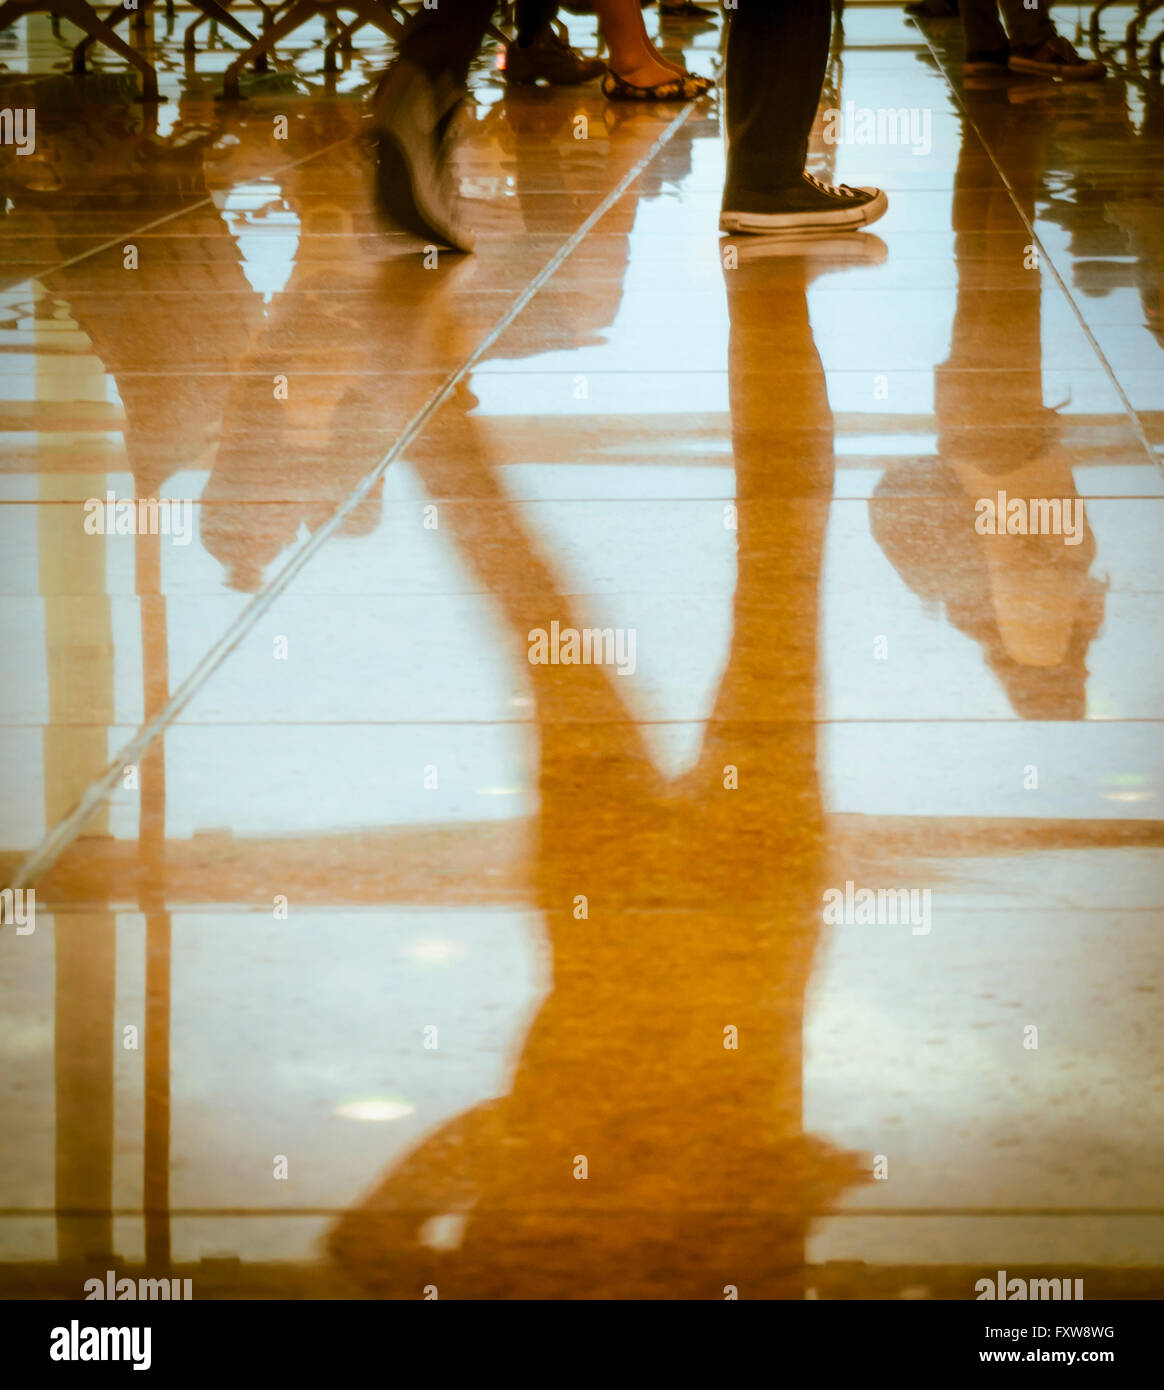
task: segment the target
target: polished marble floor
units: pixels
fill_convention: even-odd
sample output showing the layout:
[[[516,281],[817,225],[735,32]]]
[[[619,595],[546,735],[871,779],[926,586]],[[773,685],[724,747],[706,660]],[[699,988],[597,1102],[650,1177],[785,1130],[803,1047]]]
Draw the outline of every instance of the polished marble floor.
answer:
[[[0,869],[36,912],[0,928],[0,1294],[79,1297],[84,1277],[111,1268],[193,1276],[194,1296],[676,1297],[969,1297],[996,1270],[1083,1277],[1087,1298],[1164,1293],[1160,928],[1164,889],[1164,92],[1134,72],[1072,89],[1032,77],[963,82],[958,26],[913,27],[896,7],[851,6],[830,67],[826,108],[914,113],[910,142],[814,139],[813,169],[889,190],[891,211],[873,232],[799,245],[716,235],[724,146],[716,98],[662,110],[608,106],[597,89],[506,91],[494,49],[481,55],[459,158],[478,254],[435,256],[371,216],[364,91],[390,50],[368,40],[338,77],[321,73],[321,27],[286,47],[308,78],[251,79],[242,105],[214,101],[224,45],[183,66],[179,27],[157,50],[165,105],[145,109],[115,63],[73,83],[43,15],[0,36],[4,105],[36,103],[37,150],[0,150],[0,763]],[[109,497],[160,500],[170,534],[86,531]],[[1039,534],[984,534],[975,525],[999,496],[1056,502]],[[534,632],[611,631],[592,663],[534,663]],[[694,70],[718,71],[720,33],[663,29]],[[574,40],[593,49],[593,22],[571,19]],[[1072,38],[1083,9],[1055,9]]]

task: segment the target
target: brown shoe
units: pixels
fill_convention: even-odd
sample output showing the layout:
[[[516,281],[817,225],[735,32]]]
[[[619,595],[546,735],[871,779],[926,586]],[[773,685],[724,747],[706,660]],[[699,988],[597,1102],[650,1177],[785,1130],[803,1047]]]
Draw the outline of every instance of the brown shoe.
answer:
[[[580,85],[595,79],[603,72],[605,65],[601,59],[584,57],[569,46],[549,24],[533,41],[523,48],[513,41],[506,48],[506,80],[520,84],[533,84],[542,79],[552,85]]]

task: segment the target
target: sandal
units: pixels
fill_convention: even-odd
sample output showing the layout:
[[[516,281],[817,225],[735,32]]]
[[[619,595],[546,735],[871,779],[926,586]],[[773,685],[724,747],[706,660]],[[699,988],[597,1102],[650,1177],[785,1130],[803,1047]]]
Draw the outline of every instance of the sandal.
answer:
[[[709,92],[715,84],[711,79],[688,73],[683,73],[668,81],[648,87],[643,87],[630,83],[608,68],[602,82],[602,93],[611,100],[653,102],[686,101],[692,100]]]

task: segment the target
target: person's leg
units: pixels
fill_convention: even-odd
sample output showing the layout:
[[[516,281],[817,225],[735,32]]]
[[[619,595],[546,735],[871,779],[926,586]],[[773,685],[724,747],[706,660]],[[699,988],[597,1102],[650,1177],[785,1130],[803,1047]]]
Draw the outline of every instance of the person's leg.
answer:
[[[377,143],[376,200],[382,213],[411,233],[465,251],[472,249],[473,237],[460,220],[459,198],[449,175],[447,135],[464,94],[469,68],[477,53],[495,7],[495,0],[442,0],[438,8],[418,10],[407,24],[399,45],[399,56],[381,81],[373,100],[373,122]]]
[[[882,215],[888,203],[880,190],[831,189],[804,172],[809,139],[819,103],[828,60],[832,13],[830,0],[739,0],[738,8],[731,12],[726,77],[728,156],[720,229],[735,232],[799,231],[864,225]]]
[[[966,56],[974,55],[999,54],[1008,48],[1007,36],[999,16],[997,0],[963,0],[960,7],[965,40]],[[1017,0],[1020,8],[1023,0]]]
[[[638,87],[647,88],[674,81],[676,70],[660,58],[647,33],[639,0],[594,0],[594,7],[601,23],[603,33],[610,51],[609,67],[616,76]]]
[[[905,6],[905,13],[912,18],[942,19],[955,18],[959,15],[959,0],[918,0]]]
[[[442,76],[463,88],[471,64],[478,51],[496,5],[496,0],[443,0],[433,9],[420,8],[408,22],[399,44],[399,60],[407,60],[433,76]]]
[[[557,33],[552,22],[559,8],[555,0],[517,0],[514,13],[515,37],[506,47],[506,81],[529,85],[543,80],[552,85],[579,85],[601,76],[605,66],[601,59],[585,57],[571,48],[568,42]]]
[[[1033,0],[1033,8],[1029,8],[1023,0],[998,0],[1005,18],[1010,40],[1014,45],[1035,47],[1056,37],[1056,31],[1050,15],[1049,0]]]
[[[544,0],[517,0],[514,10],[515,32],[515,40],[519,47],[527,47],[538,38],[548,23],[556,16],[559,6],[554,0],[549,3]]]
[[[726,93],[729,149],[725,204],[745,193],[772,192],[797,184],[804,169],[809,137],[818,106],[827,66],[832,17],[830,0],[742,0],[731,16],[727,52]]]

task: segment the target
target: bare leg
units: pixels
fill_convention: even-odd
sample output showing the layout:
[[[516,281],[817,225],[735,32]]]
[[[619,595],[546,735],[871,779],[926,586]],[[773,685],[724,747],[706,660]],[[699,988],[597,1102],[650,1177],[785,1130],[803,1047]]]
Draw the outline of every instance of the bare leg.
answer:
[[[594,8],[599,18],[611,54],[609,66],[615,74],[636,86],[649,87],[672,81],[679,70],[662,58],[652,44],[646,30],[639,0],[594,0]]]

